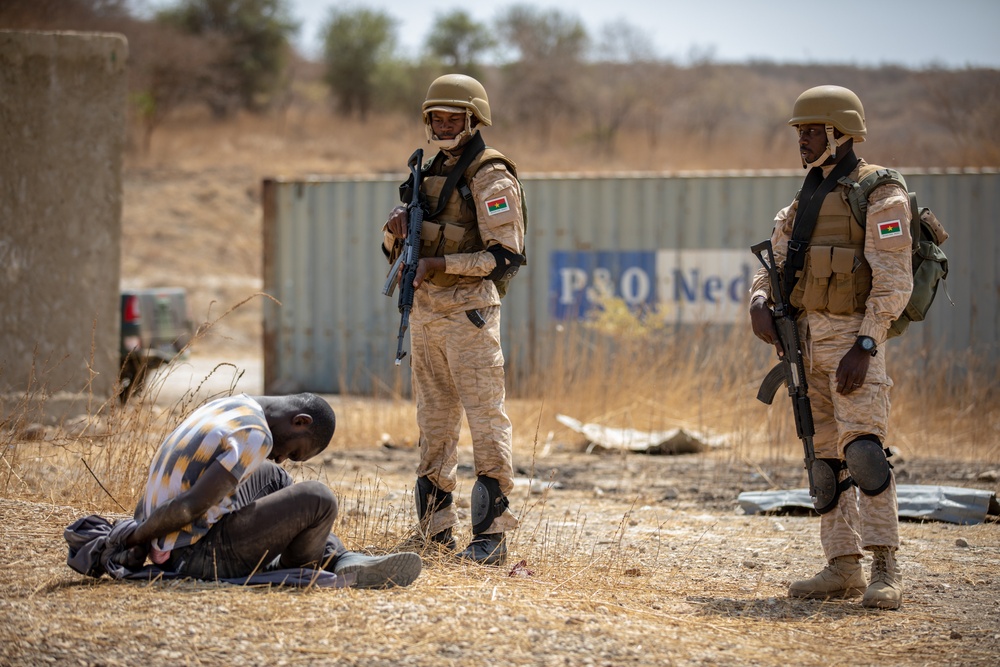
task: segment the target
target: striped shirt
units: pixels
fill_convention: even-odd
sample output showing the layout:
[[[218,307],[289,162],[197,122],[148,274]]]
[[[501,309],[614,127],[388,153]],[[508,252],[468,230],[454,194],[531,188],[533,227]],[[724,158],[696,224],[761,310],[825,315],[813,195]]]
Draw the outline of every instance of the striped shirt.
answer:
[[[219,462],[239,483],[251,475],[266,459],[272,448],[272,437],[262,407],[246,394],[214,400],[198,408],[161,444],[151,465],[143,501],[139,504],[136,520],[142,523],[161,505],[189,490],[213,462]],[[223,516],[231,511],[236,490],[190,524],[166,536],[152,541],[153,552],[168,552],[174,548],[194,544]]]

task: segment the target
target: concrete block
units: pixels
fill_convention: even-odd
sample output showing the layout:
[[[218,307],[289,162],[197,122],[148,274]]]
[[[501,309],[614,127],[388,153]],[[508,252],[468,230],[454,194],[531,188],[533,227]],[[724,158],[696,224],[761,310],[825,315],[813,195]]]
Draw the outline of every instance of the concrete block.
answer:
[[[124,37],[116,34],[0,31],[0,285],[0,417],[41,405],[49,421],[69,413],[87,412],[111,397],[119,364],[119,299],[123,154],[126,126],[128,45]]]

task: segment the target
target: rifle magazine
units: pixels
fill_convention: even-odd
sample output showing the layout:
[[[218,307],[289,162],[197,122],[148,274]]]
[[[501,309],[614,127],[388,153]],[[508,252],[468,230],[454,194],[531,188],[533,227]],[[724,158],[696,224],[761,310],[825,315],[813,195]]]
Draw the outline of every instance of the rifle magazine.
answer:
[[[779,388],[787,384],[787,373],[785,367],[786,362],[780,362],[769,371],[761,383],[756,396],[759,401],[768,405],[772,404],[775,396]]]

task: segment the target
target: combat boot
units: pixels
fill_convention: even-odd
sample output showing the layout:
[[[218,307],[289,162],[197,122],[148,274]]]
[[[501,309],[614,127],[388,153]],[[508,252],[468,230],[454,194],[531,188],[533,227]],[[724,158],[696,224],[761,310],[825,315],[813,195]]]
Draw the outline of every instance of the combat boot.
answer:
[[[823,599],[854,597],[864,593],[867,582],[858,556],[854,555],[834,557],[823,570],[811,578],[793,582],[789,587],[788,597]]]
[[[448,528],[432,535],[427,536],[416,530],[394,547],[401,551],[413,551],[424,556],[437,554],[442,555],[452,555],[458,550],[457,542],[452,533],[452,529]]]
[[[411,552],[395,553],[383,556],[369,556],[354,552],[344,552],[336,561],[333,568],[334,573],[348,579],[348,585],[353,588],[380,589],[409,585],[418,577],[422,568],[422,561],[418,554]]]
[[[504,533],[474,535],[467,548],[457,555],[460,559],[471,560],[484,565],[503,565],[506,560],[507,550]]]
[[[894,550],[887,547],[874,547],[871,571],[871,581],[866,590],[862,602],[862,606],[868,608],[897,609],[901,606],[902,596],[902,578],[897,566]]]
[[[449,552],[453,552],[457,550],[457,543],[452,534],[452,528],[449,528],[430,536],[430,542],[439,546],[440,548]]]

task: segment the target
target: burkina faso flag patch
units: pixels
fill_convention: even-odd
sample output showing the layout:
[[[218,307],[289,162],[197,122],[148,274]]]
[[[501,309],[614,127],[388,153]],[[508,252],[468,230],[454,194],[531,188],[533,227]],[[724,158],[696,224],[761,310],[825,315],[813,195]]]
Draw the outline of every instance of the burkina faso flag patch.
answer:
[[[901,224],[899,220],[895,220],[884,222],[878,224],[879,239],[883,239],[901,236],[903,233]]]
[[[506,196],[502,196],[487,201],[486,204],[488,214],[492,216],[497,214],[506,212],[510,210],[507,198]]]

